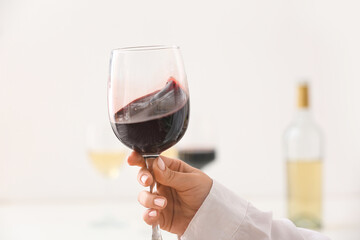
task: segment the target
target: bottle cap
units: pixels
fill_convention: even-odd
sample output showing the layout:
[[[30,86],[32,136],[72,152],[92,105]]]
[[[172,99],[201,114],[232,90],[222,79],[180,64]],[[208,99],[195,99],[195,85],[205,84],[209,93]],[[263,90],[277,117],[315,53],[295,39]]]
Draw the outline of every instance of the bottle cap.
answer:
[[[298,102],[298,108],[308,108],[309,106],[309,87],[307,82],[303,81],[298,84],[298,99],[297,104]]]

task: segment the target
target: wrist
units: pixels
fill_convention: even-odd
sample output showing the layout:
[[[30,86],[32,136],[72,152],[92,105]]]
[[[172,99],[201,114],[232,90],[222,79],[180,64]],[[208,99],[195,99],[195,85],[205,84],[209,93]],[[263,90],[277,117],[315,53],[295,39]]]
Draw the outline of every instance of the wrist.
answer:
[[[183,235],[186,230],[193,219],[205,201],[209,194],[212,188],[213,184],[213,180],[208,176],[204,173],[201,172],[201,176],[198,179],[198,183],[197,187],[195,187],[191,193],[192,197],[192,199],[196,201],[194,202],[188,203],[184,202],[185,205],[187,205],[187,208],[182,210],[182,221],[180,221],[182,224],[181,228],[180,226],[181,232],[180,230],[179,236]]]

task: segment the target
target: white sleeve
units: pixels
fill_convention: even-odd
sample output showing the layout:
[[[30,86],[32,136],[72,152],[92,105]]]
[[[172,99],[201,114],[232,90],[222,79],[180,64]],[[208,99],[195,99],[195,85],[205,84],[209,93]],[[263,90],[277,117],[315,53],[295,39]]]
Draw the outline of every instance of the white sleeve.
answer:
[[[184,233],[179,239],[184,240],[271,240],[329,240],[329,238],[317,232],[296,227],[291,221],[286,219],[278,220],[272,219],[272,213],[266,212],[261,212],[245,200],[239,197],[215,181],[214,182],[209,194],[195,215]]]

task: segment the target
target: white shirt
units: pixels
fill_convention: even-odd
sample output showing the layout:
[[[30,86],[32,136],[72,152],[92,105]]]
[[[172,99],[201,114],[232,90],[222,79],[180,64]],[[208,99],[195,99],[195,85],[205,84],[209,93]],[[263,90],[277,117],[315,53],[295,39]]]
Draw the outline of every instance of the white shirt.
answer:
[[[234,194],[234,193],[215,181],[213,181],[213,185],[207,197],[195,215],[184,233],[180,238],[182,240],[268,240],[329,240],[329,238],[317,232],[297,227],[288,219],[274,220],[272,217],[272,213],[259,211],[250,203]]]

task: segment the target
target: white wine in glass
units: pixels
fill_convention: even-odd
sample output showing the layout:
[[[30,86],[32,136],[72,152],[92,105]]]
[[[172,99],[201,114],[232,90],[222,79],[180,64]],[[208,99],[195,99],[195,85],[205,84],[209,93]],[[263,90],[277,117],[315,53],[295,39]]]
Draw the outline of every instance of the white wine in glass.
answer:
[[[100,173],[104,176],[112,179],[116,179],[119,175],[121,165],[122,166],[127,154],[126,153],[125,151],[102,151],[90,150],[88,154],[89,154],[89,158],[90,158],[93,165],[97,170]]]
[[[99,176],[111,180],[118,178],[128,152],[127,148],[120,144],[112,132],[110,124],[102,124],[98,123],[89,125],[87,131],[87,154],[91,164]],[[98,228],[114,228],[118,229],[124,227],[126,223],[114,215],[107,200],[101,206],[104,210],[103,216],[100,218],[95,220],[90,223],[91,227]],[[103,196],[107,195],[107,191],[104,191]]]
[[[107,124],[89,125],[87,135],[87,146],[88,156],[90,160],[93,167],[104,177],[112,179],[116,179],[119,175],[121,166],[122,166],[128,153],[128,151],[125,147],[118,143],[112,132],[111,126]]]

